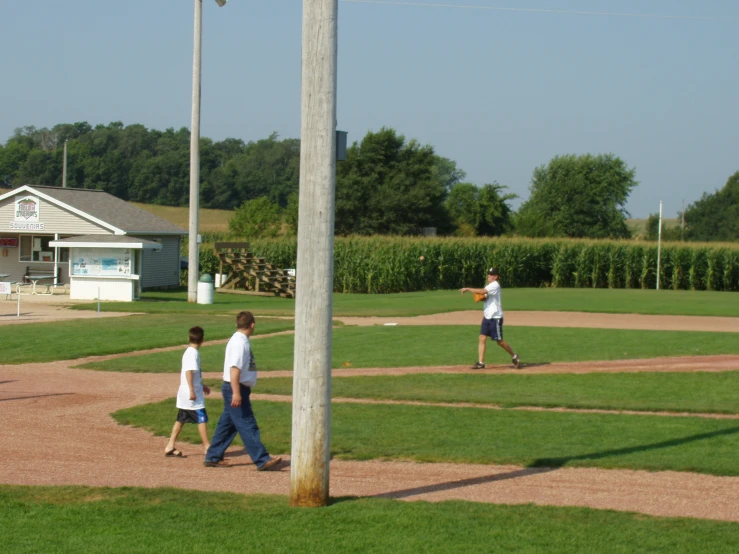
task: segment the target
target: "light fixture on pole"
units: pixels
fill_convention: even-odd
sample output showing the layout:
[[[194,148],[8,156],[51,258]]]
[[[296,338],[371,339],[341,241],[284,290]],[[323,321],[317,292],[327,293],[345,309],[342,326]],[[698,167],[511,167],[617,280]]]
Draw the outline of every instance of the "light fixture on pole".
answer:
[[[199,181],[200,159],[199,151],[200,129],[201,75],[202,14],[202,0],[194,0],[194,39],[193,72],[192,107],[190,157],[189,226],[188,241],[188,302],[197,303],[197,286],[199,275],[199,242],[198,238],[199,222]],[[226,4],[227,0],[214,0],[221,8]]]

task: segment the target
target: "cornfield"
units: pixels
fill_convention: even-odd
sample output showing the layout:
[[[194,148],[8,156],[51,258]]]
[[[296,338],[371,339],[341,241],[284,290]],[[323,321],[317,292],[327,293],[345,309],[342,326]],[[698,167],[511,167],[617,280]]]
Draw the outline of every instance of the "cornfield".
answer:
[[[656,287],[657,267],[657,245],[652,243],[550,239],[360,237],[336,237],[335,244],[334,291],[348,293],[389,293],[458,288],[483,283],[487,267],[499,266],[502,281],[509,287],[641,288],[650,290]],[[662,289],[733,291],[739,290],[739,245],[731,244],[710,245],[702,244],[666,243],[661,250],[660,285]],[[297,251],[296,239],[251,240],[252,252],[281,268],[295,268]],[[202,244],[201,265],[203,271],[213,273],[218,269],[217,258],[213,255],[212,244]]]

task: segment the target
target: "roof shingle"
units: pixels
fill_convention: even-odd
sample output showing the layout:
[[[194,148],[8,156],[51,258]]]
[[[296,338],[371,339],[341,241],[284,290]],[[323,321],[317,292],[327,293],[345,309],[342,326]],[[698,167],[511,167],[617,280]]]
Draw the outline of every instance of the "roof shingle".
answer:
[[[186,230],[168,221],[135,206],[106,192],[92,189],[67,188],[47,186],[26,185],[63,203],[73,207],[111,225],[123,230],[128,234],[187,234]]]

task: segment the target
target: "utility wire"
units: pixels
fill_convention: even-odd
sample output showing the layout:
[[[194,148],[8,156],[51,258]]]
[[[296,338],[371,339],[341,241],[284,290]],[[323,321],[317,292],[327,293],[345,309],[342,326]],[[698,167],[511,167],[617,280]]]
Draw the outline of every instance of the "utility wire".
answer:
[[[608,12],[584,11],[537,8],[526,8],[498,7],[479,5],[439,4],[437,3],[385,0],[338,0],[344,3],[422,7],[445,8],[497,11],[533,13],[544,13],[570,15],[601,16],[641,18],[683,20],[724,21],[739,21],[739,17],[723,16],[692,16],[640,13]]]

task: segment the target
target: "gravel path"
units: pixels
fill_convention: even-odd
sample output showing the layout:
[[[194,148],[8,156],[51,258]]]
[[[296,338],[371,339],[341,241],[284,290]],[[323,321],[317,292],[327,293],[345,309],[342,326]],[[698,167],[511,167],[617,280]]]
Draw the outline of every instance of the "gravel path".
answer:
[[[70,369],[68,361],[20,366],[0,366],[0,404],[4,409],[6,432],[0,435],[0,482],[9,484],[174,487],[188,486],[202,490],[284,494],[289,492],[289,467],[273,473],[258,473],[239,449],[231,449],[235,467],[219,469],[203,468],[199,446],[182,444],[188,459],[165,458],[162,454],[166,441],[140,429],[119,426],[108,414],[122,408],[172,397],[179,381],[176,374],[124,374]],[[557,469],[458,464],[424,464],[409,462],[355,462],[333,460],[331,467],[331,494],[387,497],[408,500],[442,501],[451,499],[512,504],[525,503],[559,506],[579,506],[639,512],[650,515],[692,517],[739,522],[739,478],[682,473],[566,468]]]

